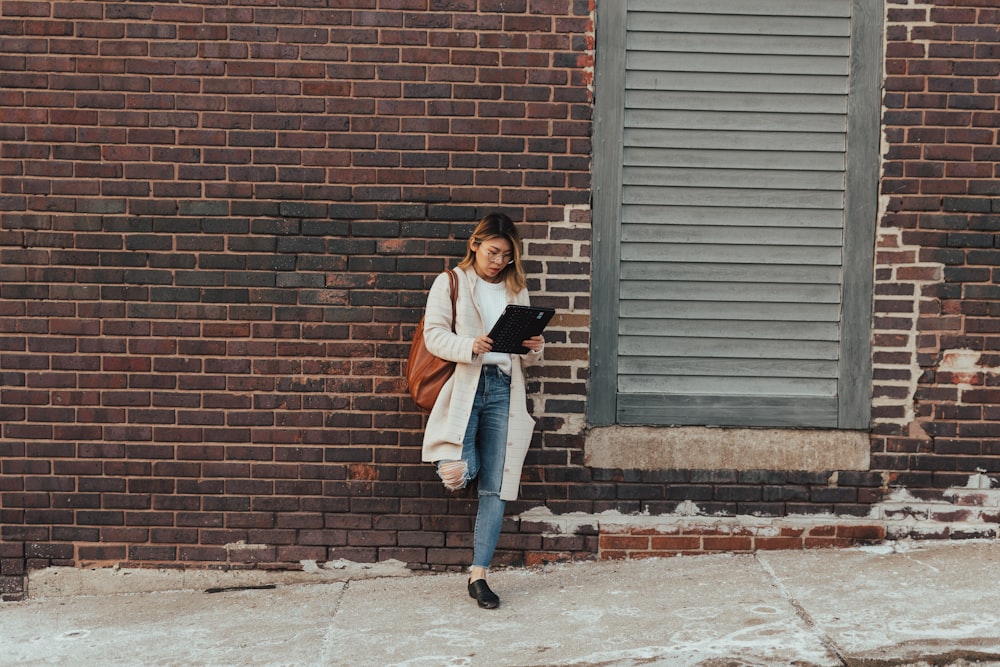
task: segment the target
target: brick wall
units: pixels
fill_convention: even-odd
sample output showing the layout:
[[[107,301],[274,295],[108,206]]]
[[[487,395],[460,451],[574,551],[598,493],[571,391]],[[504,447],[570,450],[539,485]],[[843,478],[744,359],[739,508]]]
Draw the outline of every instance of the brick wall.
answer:
[[[0,368],[1,595],[16,597],[25,567],[97,563],[293,567],[302,560],[399,560],[442,569],[470,559],[472,503],[445,498],[432,467],[418,462],[422,419],[406,397],[400,368],[432,278],[460,255],[474,222],[500,207],[523,224],[533,289],[564,314],[554,326],[551,361],[532,378],[532,389],[545,391],[534,411],[554,439],[528,468],[537,487],[540,464],[569,465],[572,444],[559,438],[568,411],[582,413],[587,357],[592,17],[587,0],[346,0],[327,10],[312,2],[0,2],[0,206]],[[541,546],[543,537],[510,535],[506,556]]]
[[[877,244],[875,345],[875,382],[873,466],[885,471],[888,482],[934,498],[948,486],[962,486],[978,470],[995,474],[1000,468],[1000,451],[995,444],[1000,432],[1000,356],[998,271],[1000,267],[1000,186],[997,181],[1000,152],[997,147],[1000,52],[1000,10],[984,2],[908,2],[888,2],[883,200],[885,210]]]
[[[702,514],[777,516],[838,514],[862,518],[897,485],[934,500],[977,470],[996,471],[997,367],[993,326],[996,223],[997,11],[979,4],[888,2],[883,210],[877,243],[873,468],[870,472],[686,471],[592,470],[582,460],[588,360],[593,9],[588,0],[341,0],[333,10],[307,2],[0,2],[0,598],[18,599],[29,567],[94,564],[291,568],[303,561],[400,559],[417,568],[456,569],[469,560],[474,503],[445,496],[431,467],[418,461],[422,419],[405,396],[400,366],[432,277],[460,254],[474,221],[499,207],[523,223],[533,291],[561,312],[551,331],[547,362],[529,380],[539,427],[526,467],[521,500],[511,505],[497,560],[513,564],[584,555],[804,546],[879,539],[885,530],[870,523],[741,530],[684,518],[684,530],[621,526],[553,531],[548,522],[519,518],[542,506],[554,515],[620,513],[668,514],[695,504]]]

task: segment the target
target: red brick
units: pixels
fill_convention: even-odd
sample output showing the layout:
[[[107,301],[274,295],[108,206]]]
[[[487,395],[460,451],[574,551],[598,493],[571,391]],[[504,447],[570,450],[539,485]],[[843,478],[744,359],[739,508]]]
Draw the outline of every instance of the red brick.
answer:
[[[702,548],[702,538],[697,536],[662,536],[658,537],[654,536],[650,540],[649,548],[654,551],[670,552],[691,551],[696,551]]]
[[[753,539],[750,537],[731,537],[705,536],[703,539],[703,549],[706,551],[751,551],[753,546]]]
[[[872,542],[880,541],[885,538],[886,527],[882,525],[839,525],[836,529],[836,536],[839,538],[844,538],[861,541]]]
[[[600,540],[600,547],[602,551],[607,550],[644,550],[650,548],[650,538],[646,537],[636,536],[608,535],[601,535]]]

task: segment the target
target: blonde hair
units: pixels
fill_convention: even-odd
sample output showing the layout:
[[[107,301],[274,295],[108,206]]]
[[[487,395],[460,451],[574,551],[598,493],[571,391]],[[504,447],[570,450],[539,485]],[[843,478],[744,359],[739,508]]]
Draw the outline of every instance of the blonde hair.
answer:
[[[516,294],[526,287],[526,276],[522,262],[522,241],[519,233],[510,217],[503,213],[495,212],[489,214],[482,218],[474,230],[466,249],[466,255],[457,266],[461,268],[467,268],[474,265],[476,246],[495,238],[504,238],[512,245],[513,262],[505,266],[499,275],[504,279],[509,293]]]

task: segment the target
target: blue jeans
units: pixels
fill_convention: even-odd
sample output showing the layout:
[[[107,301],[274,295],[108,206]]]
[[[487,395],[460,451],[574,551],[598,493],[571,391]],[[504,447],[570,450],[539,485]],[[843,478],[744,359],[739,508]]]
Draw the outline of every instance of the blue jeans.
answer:
[[[478,510],[475,524],[473,566],[488,568],[492,560],[502,527],[505,502],[499,497],[505,463],[510,397],[510,378],[494,366],[484,366],[481,375],[463,442],[462,459],[466,464],[465,481],[478,478]]]

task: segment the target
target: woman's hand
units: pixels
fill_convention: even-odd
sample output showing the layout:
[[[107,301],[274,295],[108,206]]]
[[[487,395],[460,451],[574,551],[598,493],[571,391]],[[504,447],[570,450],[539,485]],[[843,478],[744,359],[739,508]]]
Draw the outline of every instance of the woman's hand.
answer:
[[[538,352],[542,349],[544,342],[543,336],[539,335],[530,338],[522,342],[523,346],[534,352]]]
[[[486,335],[483,335],[476,338],[473,345],[473,353],[476,355],[481,355],[489,352],[492,350],[493,340]]]

